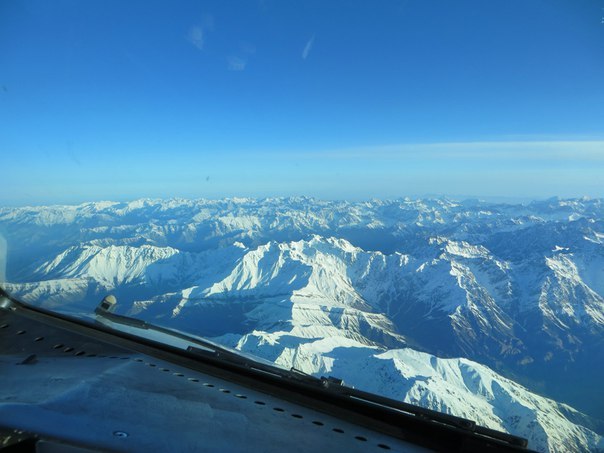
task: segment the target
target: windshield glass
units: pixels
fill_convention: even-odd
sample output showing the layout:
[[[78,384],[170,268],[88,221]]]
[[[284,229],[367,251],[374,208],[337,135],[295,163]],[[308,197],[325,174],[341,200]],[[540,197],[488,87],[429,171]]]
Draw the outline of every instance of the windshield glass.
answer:
[[[115,313],[198,336],[288,369],[343,379],[346,385],[476,421],[480,425],[525,437],[536,451],[593,451],[604,448],[604,392],[600,391],[604,365],[604,45],[604,5],[599,1],[476,1],[293,2],[33,1],[4,2],[0,8],[0,160],[4,183],[0,198],[0,278],[4,289],[17,299],[64,314],[89,317],[107,294],[116,297]]]

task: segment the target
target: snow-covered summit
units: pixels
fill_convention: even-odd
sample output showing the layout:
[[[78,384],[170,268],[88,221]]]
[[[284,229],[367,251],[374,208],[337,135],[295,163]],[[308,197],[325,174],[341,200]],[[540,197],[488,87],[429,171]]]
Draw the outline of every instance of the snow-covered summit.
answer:
[[[528,438],[530,448],[545,452],[570,451],[604,451],[604,438],[583,424],[590,425],[589,419],[568,406],[532,393],[524,387],[471,360],[458,358],[444,359],[408,348],[387,350],[365,345],[349,338],[334,336],[318,339],[299,338],[285,333],[255,331],[239,338],[232,336],[219,339],[241,350],[271,360],[284,367],[291,367],[318,376],[336,375],[348,385],[446,413],[474,420],[482,426],[513,433]]]

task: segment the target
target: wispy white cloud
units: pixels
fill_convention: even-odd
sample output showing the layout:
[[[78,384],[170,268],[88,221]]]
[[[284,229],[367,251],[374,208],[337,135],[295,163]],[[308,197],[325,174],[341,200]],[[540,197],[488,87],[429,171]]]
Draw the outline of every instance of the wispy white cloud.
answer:
[[[226,57],[227,64],[228,70],[233,71],[243,71],[246,69],[249,59],[255,54],[256,50],[255,45],[249,42],[243,41],[239,43],[239,48],[236,52],[235,50],[232,55]]]
[[[214,27],[214,17],[209,14],[203,14],[200,24],[194,26],[190,28],[187,34],[187,40],[196,47],[200,50],[203,50],[205,42],[205,37],[207,32],[213,31]]]
[[[195,26],[190,28],[187,37],[188,41],[200,50],[203,50],[204,42],[204,32],[203,27],[199,26]]]
[[[418,161],[450,160],[474,162],[515,161],[548,161],[591,162],[597,165],[604,165],[604,140],[551,140],[549,141],[503,141],[457,142],[402,144],[373,146],[324,150],[298,151],[279,153],[280,157],[297,159],[378,160],[407,160]]]
[[[602,198],[604,189],[601,180],[604,173],[604,140],[563,140],[527,141],[497,141],[405,144],[336,149],[286,150],[267,152],[262,155],[253,154],[253,165],[263,162],[265,167],[303,175],[313,184],[305,186],[307,195],[319,190],[315,183],[325,182],[324,192],[330,193],[329,197],[396,197],[404,195],[446,194],[452,196],[497,196],[531,198],[557,195],[565,197],[589,195]]]
[[[315,38],[315,35],[313,35],[307,42],[302,52],[302,59],[306,59],[308,56],[313,46]]]
[[[243,58],[236,56],[228,56],[227,59],[228,69],[232,71],[241,71],[245,70],[247,64],[247,60]]]

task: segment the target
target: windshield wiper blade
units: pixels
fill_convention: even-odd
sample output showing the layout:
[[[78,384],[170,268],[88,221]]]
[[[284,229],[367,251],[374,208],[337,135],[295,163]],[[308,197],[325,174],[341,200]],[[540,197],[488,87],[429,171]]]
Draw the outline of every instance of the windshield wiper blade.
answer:
[[[323,378],[319,379],[294,368],[287,369],[271,364],[262,363],[259,359],[250,357],[241,352],[230,349],[202,338],[160,326],[132,317],[113,313],[103,307],[107,299],[106,297],[96,309],[97,321],[108,327],[113,327],[100,319],[116,324],[143,330],[156,332],[193,344],[186,346],[185,350],[201,358],[222,361],[276,377],[290,379],[321,386],[328,387],[323,381],[338,379],[334,378]]]

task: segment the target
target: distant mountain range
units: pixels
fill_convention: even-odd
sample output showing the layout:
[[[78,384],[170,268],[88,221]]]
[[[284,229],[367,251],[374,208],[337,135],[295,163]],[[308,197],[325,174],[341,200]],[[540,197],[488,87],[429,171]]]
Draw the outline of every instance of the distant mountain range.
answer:
[[[600,390],[604,367],[604,201],[599,199],[549,200],[519,205],[441,199],[352,202],[323,201],[306,198],[185,200],[139,200],[129,203],[102,202],[70,206],[0,208],[0,231],[8,243],[7,288],[22,299],[63,311],[91,311],[108,291],[117,295],[121,312],[208,337],[290,367],[318,375],[335,374],[354,386],[464,417],[529,438],[532,447],[544,451],[604,449],[604,393]],[[587,416],[550,398],[578,407]]]

